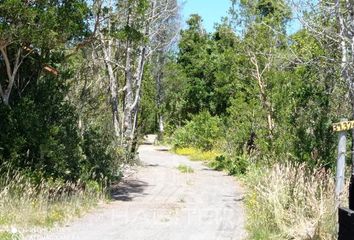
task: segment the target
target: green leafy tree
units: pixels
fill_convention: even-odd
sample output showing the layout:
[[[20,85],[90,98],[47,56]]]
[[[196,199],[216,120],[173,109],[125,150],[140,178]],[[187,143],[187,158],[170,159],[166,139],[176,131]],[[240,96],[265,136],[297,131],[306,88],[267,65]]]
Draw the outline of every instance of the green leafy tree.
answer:
[[[68,1],[63,3],[47,1],[37,1],[5,0],[0,2],[0,50],[2,58],[0,64],[1,73],[0,82],[0,95],[4,104],[9,105],[11,93],[14,87],[26,86],[26,82],[21,81],[22,76],[19,72],[24,61],[29,58],[34,59],[45,69],[50,72],[57,74],[56,70],[46,65],[55,63],[53,58],[52,50],[61,48],[73,41],[84,37],[87,32],[87,27],[84,21],[88,13],[88,9],[85,2],[80,0],[74,1]],[[33,71],[38,73],[38,67]],[[16,89],[20,92],[24,89]],[[19,82],[15,85],[15,80]]]
[[[71,1],[62,3],[53,1],[15,1],[1,1],[0,8],[0,37],[0,73],[0,92],[2,99],[0,110],[1,120],[0,155],[2,171],[24,171],[38,181],[42,178],[60,178],[72,181],[79,179],[82,172],[82,161],[84,157],[81,145],[81,140],[78,128],[77,114],[74,107],[66,100],[70,87],[67,81],[72,74],[71,68],[66,65],[65,48],[69,48],[85,37],[88,32],[85,21],[88,16],[88,7],[84,1]]]
[[[181,39],[179,43],[179,52],[177,60],[178,64],[182,67],[188,82],[186,96],[186,102],[184,107],[187,114],[196,114],[205,109],[209,109],[210,105],[212,90],[212,83],[210,80],[210,66],[208,63],[210,59],[211,47],[209,38],[202,26],[202,20],[200,16],[196,15],[191,15],[190,19],[187,21],[188,27],[187,29],[181,31]]]

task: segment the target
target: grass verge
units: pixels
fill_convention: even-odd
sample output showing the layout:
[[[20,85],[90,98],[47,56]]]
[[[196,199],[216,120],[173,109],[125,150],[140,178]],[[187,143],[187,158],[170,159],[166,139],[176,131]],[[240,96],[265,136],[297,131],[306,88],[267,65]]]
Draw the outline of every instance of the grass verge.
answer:
[[[51,228],[57,224],[61,224],[66,222],[73,218],[78,217],[97,205],[101,201],[106,200],[106,195],[100,186],[95,181],[90,181],[85,184],[80,184],[64,183],[60,181],[43,181],[39,184],[34,184],[24,177],[19,176],[0,180],[0,240],[7,239],[18,239],[27,232],[36,228]]]
[[[21,236],[19,234],[15,233],[7,232],[7,231],[5,232],[0,232],[0,240],[20,240],[21,238]]]
[[[187,147],[189,148],[179,148],[173,149],[173,152],[179,155],[188,156],[190,160],[197,161],[209,161],[214,160],[217,156],[222,155],[218,152],[213,150],[209,151],[202,151],[198,149],[191,147]]]

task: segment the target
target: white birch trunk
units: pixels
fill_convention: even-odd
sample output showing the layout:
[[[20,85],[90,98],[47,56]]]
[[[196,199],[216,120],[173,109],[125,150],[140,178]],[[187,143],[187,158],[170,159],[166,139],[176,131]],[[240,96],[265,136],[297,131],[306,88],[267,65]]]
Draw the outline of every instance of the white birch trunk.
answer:
[[[22,63],[21,56],[21,48],[19,48],[16,55],[15,62],[12,69],[12,67],[6,50],[6,45],[0,47],[0,51],[3,58],[5,64],[7,77],[8,79],[8,83],[6,87],[4,88],[0,83],[0,93],[3,103],[8,106],[10,97],[15,81],[16,76],[18,72],[19,68]]]
[[[145,46],[141,48],[141,51],[139,57],[138,67],[135,74],[135,81],[136,85],[135,96],[134,101],[130,107],[132,112],[134,116],[132,120],[132,124],[131,139],[133,139],[136,131],[138,118],[139,102],[140,102],[141,88],[145,63],[146,48]]]
[[[111,59],[111,46],[110,48],[111,41],[109,41],[107,48],[103,47],[103,50],[106,67],[108,72],[109,82],[110,96],[111,100],[112,116],[113,123],[115,135],[116,137],[120,137],[121,134],[119,120],[118,101],[117,82],[113,69],[111,62],[109,62],[109,59]]]
[[[131,51],[130,42],[128,39],[126,49],[126,57],[125,78],[125,87],[124,108],[124,134],[125,140],[129,142],[131,140],[131,136],[133,128],[132,123],[132,111],[131,107],[133,103],[134,99],[133,98],[133,87],[132,68]]]

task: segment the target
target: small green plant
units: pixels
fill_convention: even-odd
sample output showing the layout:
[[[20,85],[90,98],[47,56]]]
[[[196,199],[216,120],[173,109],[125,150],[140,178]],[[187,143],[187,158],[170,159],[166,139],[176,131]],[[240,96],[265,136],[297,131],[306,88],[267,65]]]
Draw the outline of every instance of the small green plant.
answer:
[[[186,165],[181,164],[176,168],[182,173],[193,173],[194,171],[191,167]]]

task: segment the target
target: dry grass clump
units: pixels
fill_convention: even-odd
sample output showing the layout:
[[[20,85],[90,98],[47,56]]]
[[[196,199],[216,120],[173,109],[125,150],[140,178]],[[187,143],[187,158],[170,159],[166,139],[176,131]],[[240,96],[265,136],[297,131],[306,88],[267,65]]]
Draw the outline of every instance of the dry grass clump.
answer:
[[[303,240],[318,239],[325,240],[336,239],[336,215],[337,211],[335,207],[334,189],[335,185],[333,176],[330,171],[323,169],[310,170],[305,164],[298,165],[289,163],[284,164],[277,164],[270,169],[255,169],[250,171],[246,177],[245,181],[249,188],[249,192],[246,198],[246,203],[248,210],[248,229],[250,233],[250,238],[262,240],[271,239],[282,239]]]
[[[85,184],[78,183],[76,184],[50,180],[42,181],[38,184],[34,184],[25,177],[19,174],[14,177],[4,177],[0,179],[0,239],[4,239],[10,233],[20,234],[36,227],[51,227],[58,223],[62,223],[80,215],[94,206],[101,200],[103,200],[105,196],[101,188],[96,182],[90,181]]]

